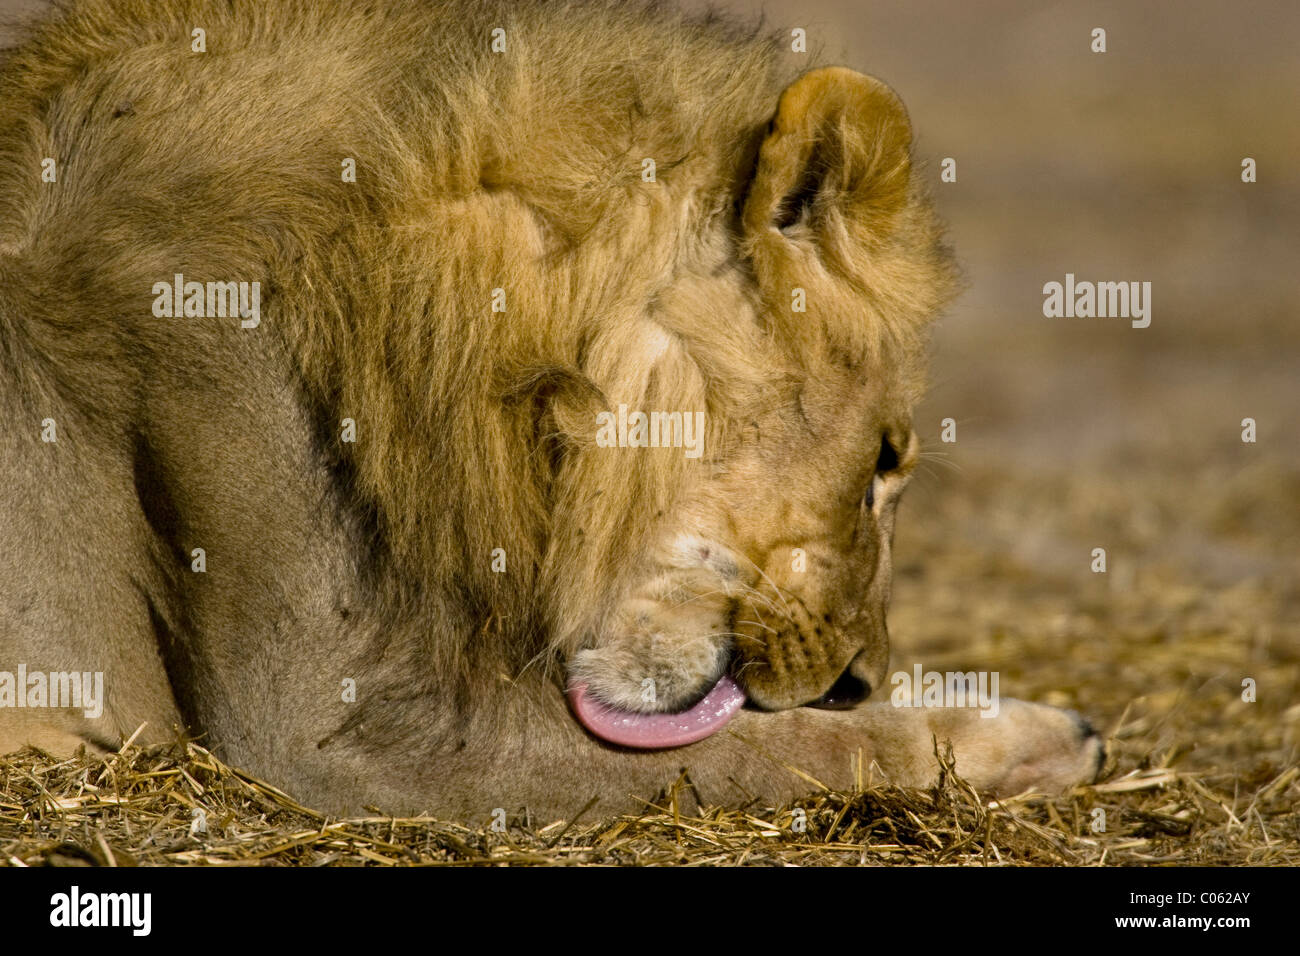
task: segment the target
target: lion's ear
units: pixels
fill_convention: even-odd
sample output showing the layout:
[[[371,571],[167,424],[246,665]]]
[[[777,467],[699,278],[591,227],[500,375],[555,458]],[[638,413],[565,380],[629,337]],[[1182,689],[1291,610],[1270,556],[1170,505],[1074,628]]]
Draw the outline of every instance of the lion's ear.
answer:
[[[756,240],[777,230],[793,236],[805,226],[817,237],[839,226],[851,233],[888,231],[890,218],[907,202],[910,167],[911,128],[904,105],[891,88],[877,79],[846,68],[830,67],[807,72],[785,89],[760,150],[757,165],[744,206],[742,223],[747,237]]]

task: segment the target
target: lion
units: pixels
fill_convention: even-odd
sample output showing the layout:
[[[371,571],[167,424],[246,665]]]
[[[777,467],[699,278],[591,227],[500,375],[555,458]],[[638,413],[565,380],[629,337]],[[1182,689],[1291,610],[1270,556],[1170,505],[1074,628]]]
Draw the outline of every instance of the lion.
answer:
[[[972,708],[899,708],[882,699],[890,654],[886,626],[895,510],[920,454],[911,412],[922,392],[929,330],[957,288],[957,271],[914,161],[907,110],[886,83],[847,68],[812,64],[763,31],[647,3],[444,0],[77,0],[32,26],[0,63],[0,747],[66,752],[198,738],[228,761],[329,812],[372,806],[480,819],[502,806],[560,818],[597,796],[608,813],[634,808],[689,770],[695,796],[710,802],[795,799],[817,783],[846,789],[870,779],[923,787],[938,778],[938,745],[951,743],[958,772],[985,791],[1059,790],[1095,777],[1104,748],[1075,713],[1008,699],[991,720]],[[68,674],[104,683],[95,707],[68,698]]]

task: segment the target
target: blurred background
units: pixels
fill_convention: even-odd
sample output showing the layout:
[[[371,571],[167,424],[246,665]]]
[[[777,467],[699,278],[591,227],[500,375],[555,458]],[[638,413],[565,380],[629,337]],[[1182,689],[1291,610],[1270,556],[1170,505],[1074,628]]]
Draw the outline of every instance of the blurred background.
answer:
[[[1119,770],[1150,764],[1192,768],[1228,792],[1269,779],[1296,761],[1300,738],[1300,296],[1300,4],[1288,1],[1232,3],[1183,0],[1047,3],[1005,0],[728,0],[719,6],[785,31],[801,26],[821,62],[842,63],[886,79],[907,102],[937,201],[970,284],[936,332],[932,390],[915,419],[930,454],[901,509],[892,628],[897,668],[1000,670],[1002,694],[1078,708],[1114,737]],[[1124,319],[1044,318],[1042,286],[1067,274],[1091,281],[1150,281],[1151,327],[1136,330]],[[38,0],[0,0],[0,15],[41,8]],[[943,157],[956,159],[957,182],[938,181]],[[1245,156],[1257,161],[1257,183],[1240,181]],[[1257,421],[1257,442],[1242,443],[1242,418]],[[1093,548],[1106,549],[1107,573],[1091,571]],[[1091,52],[1093,28],[1106,29],[1106,53]],[[939,440],[946,417],[957,422],[955,443]],[[1257,682],[1255,703],[1241,700],[1246,677]]]

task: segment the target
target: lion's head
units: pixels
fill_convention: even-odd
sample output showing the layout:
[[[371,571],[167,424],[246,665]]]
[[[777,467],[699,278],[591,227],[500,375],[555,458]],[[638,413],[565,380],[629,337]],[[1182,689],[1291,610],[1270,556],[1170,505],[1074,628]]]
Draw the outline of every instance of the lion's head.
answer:
[[[902,104],[885,84],[845,68],[810,71],[785,88],[731,205],[715,209],[706,229],[640,310],[596,337],[583,369],[596,400],[560,412],[558,428],[571,437],[603,426],[604,441],[574,441],[557,477],[553,570],[582,567],[581,549],[617,533],[629,536],[607,549],[609,588],[572,620],[566,664],[575,711],[588,729],[619,744],[659,747],[698,739],[717,728],[745,698],[758,707],[853,706],[882,684],[888,659],[886,623],[895,509],[920,452],[910,413],[919,391],[924,329],[952,287],[952,269],[928,205],[912,178],[910,127]],[[579,605],[557,580],[559,618]]]
[[[776,41],[697,22],[666,48],[659,16],[633,17],[620,5],[617,24],[576,15],[563,32],[521,21],[511,61],[478,76],[485,89],[432,103],[417,125],[429,139],[383,140],[366,160],[393,222],[378,255],[363,208],[346,220],[316,299],[293,306],[304,315],[340,315],[340,322],[303,330],[303,365],[327,402],[372,428],[371,438],[338,450],[356,471],[352,490],[374,501],[376,553],[390,552],[413,599],[435,594],[446,621],[428,647],[463,694],[493,697],[501,677],[547,674],[547,690],[568,686],[579,718],[599,736],[648,745],[675,744],[719,726],[703,712],[727,713],[743,696],[761,709],[855,702],[881,685],[886,665],[891,532],[898,499],[919,454],[910,412],[919,395],[926,328],[953,288],[953,266],[911,162],[911,129],[902,103],[884,83],[841,67],[793,75]],[[544,16],[521,4],[511,16]],[[568,47],[609,53],[573,57]]]

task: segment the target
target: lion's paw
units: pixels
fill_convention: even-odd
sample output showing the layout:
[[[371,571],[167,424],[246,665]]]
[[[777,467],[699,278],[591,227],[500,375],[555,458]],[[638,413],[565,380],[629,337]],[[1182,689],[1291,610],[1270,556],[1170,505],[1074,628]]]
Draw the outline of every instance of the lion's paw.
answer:
[[[1003,699],[995,716],[985,716],[979,711],[963,709],[931,710],[927,727],[939,741],[952,740],[957,773],[979,788],[1005,797],[1033,789],[1053,794],[1096,779],[1105,761],[1105,744],[1090,723],[1076,712],[1012,699]]]

